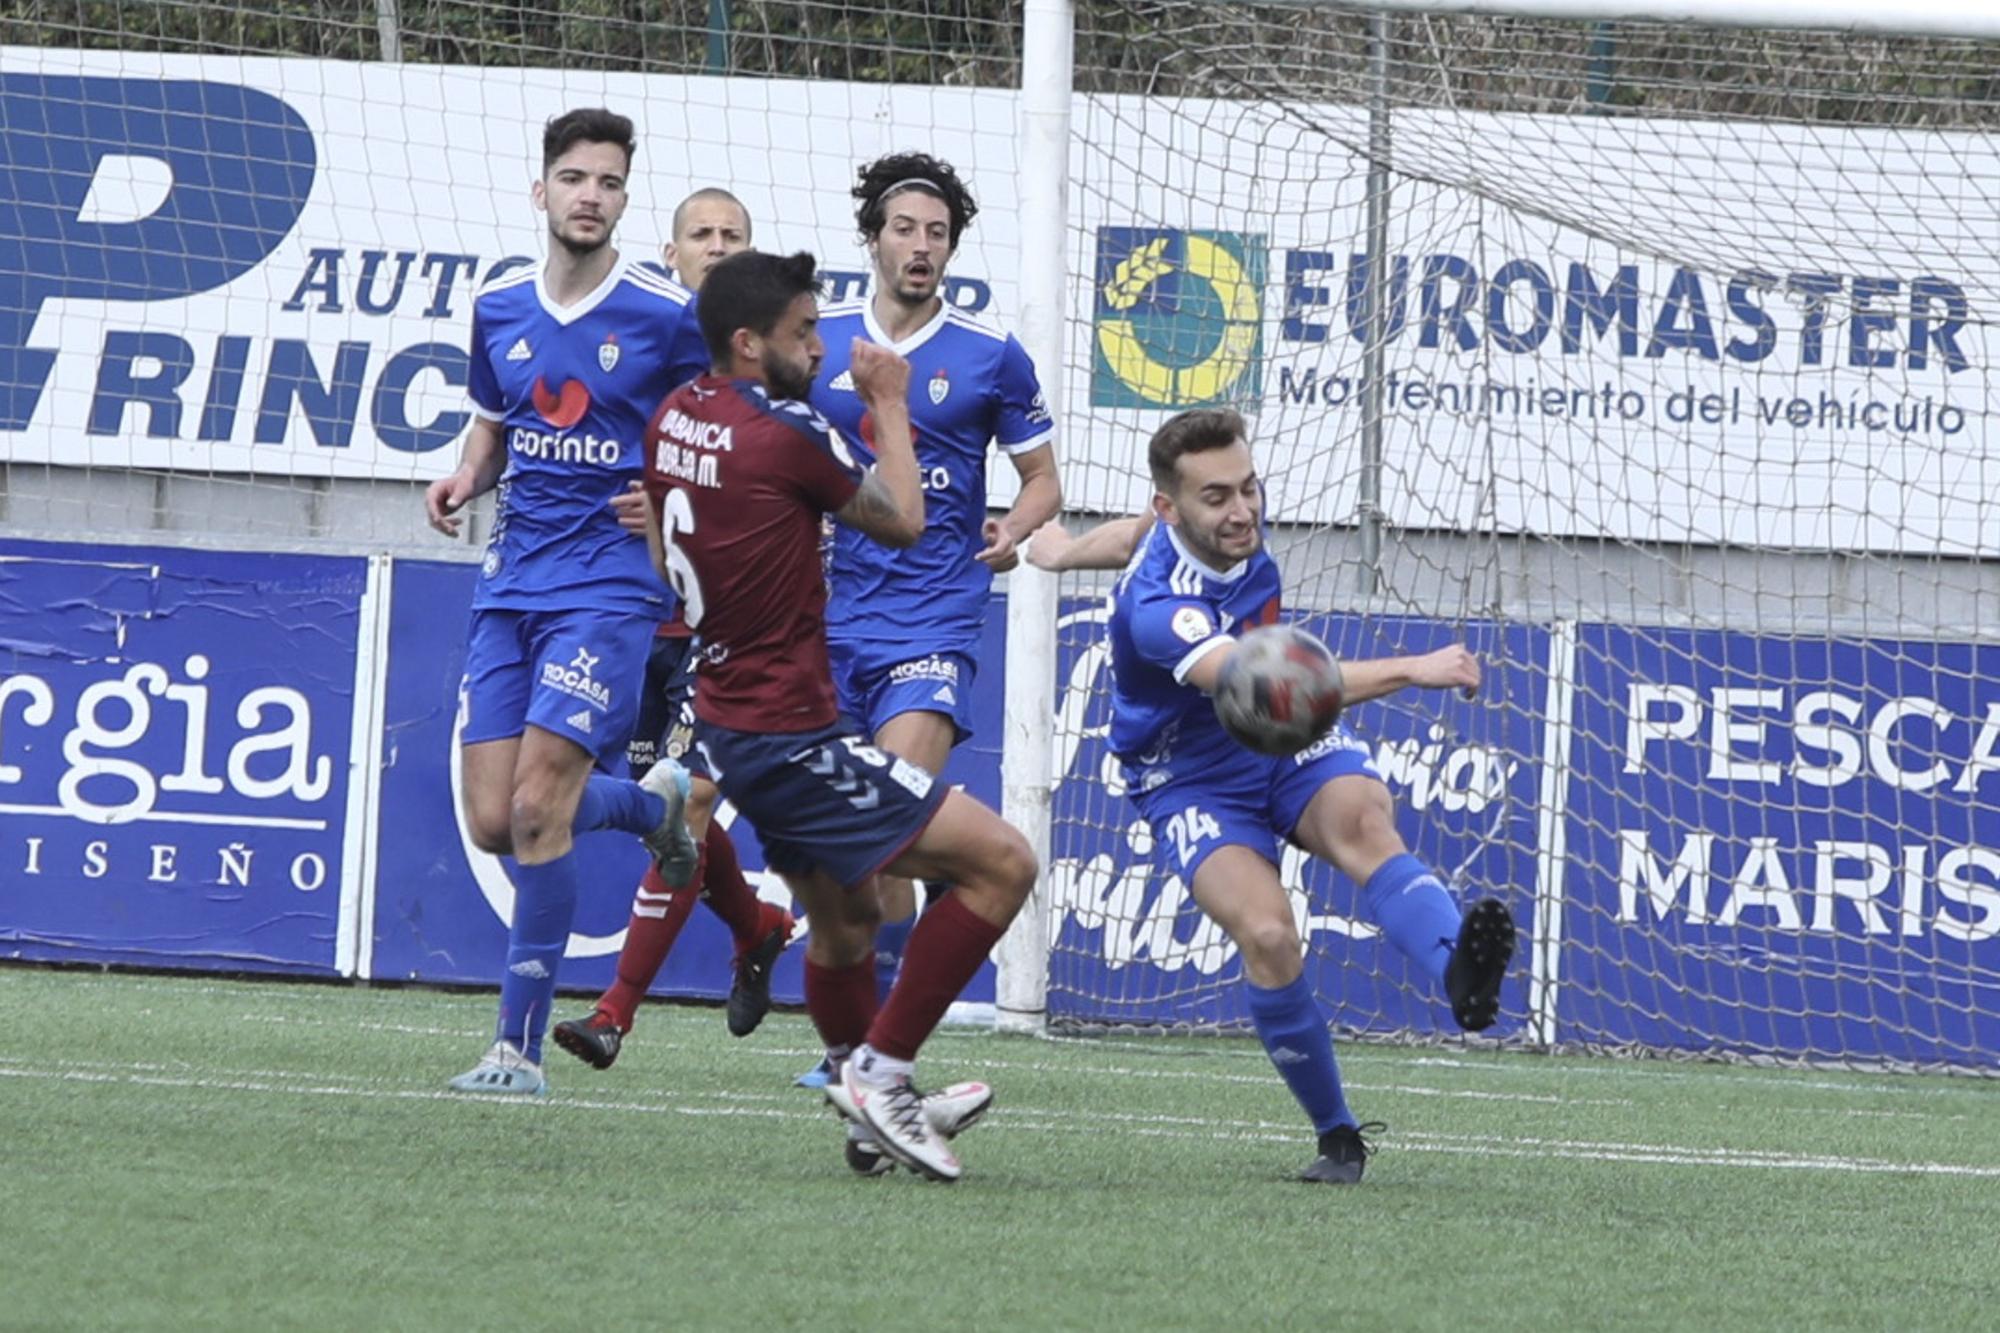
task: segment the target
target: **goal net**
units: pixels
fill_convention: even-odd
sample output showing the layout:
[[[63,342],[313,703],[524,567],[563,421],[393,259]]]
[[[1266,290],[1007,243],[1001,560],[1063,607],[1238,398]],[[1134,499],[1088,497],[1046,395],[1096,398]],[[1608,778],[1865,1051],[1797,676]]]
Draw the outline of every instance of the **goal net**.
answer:
[[[1664,25],[1367,15],[1319,8],[1110,3],[1080,21],[1073,180],[1076,273],[1067,503],[1087,512],[1135,513],[1149,502],[1142,442],[1172,409],[1226,403],[1248,413],[1290,607],[1347,659],[1421,653],[1462,641],[1483,658],[1487,682],[1476,701],[1413,690],[1347,713],[1397,797],[1405,840],[1464,896],[1497,894],[1513,906],[1523,938],[1495,1037],[1516,1042],[1992,1068],[2000,1042],[2000,565],[1995,311],[2000,309],[2000,42]],[[1069,1025],[1234,1026],[1247,1019],[1233,947],[1165,875],[1108,752],[1103,583],[1069,575],[1062,618],[1049,1014]],[[1443,997],[1378,936],[1353,883],[1291,851],[1283,861],[1316,990],[1340,1029],[1383,1037],[1455,1034]]]
[[[1225,402],[1250,415],[1290,606],[1348,659],[1470,645],[1487,669],[1476,701],[1412,691],[1349,713],[1399,801],[1407,841],[1462,894],[1500,894],[1524,927],[1498,1037],[1528,1043],[1991,1067],[2000,1032],[2000,582],[1994,311],[2000,308],[2000,40],[1409,15],[1314,6],[1094,0],[1078,5],[1064,268],[1071,274],[1059,446],[1072,521],[1144,508],[1143,440],[1174,409]],[[983,205],[944,291],[951,304],[1017,328],[1026,275],[1056,260],[1022,244],[1024,16],[998,0],[491,3],[22,0],[0,25],[0,532],[9,538],[475,557],[489,530],[479,515],[456,546],[422,527],[420,491],[456,461],[471,293],[487,275],[542,254],[544,225],[529,202],[543,120],[574,105],[611,104],[636,120],[641,145],[620,243],[652,259],[685,192],[722,184],[748,204],[761,248],[816,250],[838,299],[867,290],[847,192],[857,163],[897,148],[932,150],[965,170]],[[1048,1013],[1066,1025],[1234,1026],[1244,1019],[1235,951],[1164,875],[1105,749],[1104,581],[1068,578],[1058,634]],[[1453,1035],[1437,993],[1382,944],[1349,882],[1287,855],[1315,988],[1342,1030],[1387,1037]],[[997,715],[961,760],[974,792],[998,801]],[[579,929],[588,953],[615,950],[622,900]],[[357,849],[390,820],[356,799]]]

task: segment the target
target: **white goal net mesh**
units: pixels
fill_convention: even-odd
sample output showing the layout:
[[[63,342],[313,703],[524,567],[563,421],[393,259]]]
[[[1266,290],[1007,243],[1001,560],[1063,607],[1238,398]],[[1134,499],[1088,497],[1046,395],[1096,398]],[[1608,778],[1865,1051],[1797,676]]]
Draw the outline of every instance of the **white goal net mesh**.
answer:
[[[1462,640],[1485,659],[1487,686],[1476,701],[1413,691],[1348,713],[1398,795],[1405,840],[1461,892],[1506,898],[1524,928],[1498,1035],[1521,1041],[1990,1066],[2000,1030],[2000,697],[1996,602],[2000,268],[2000,45],[1681,27],[1393,17],[1378,50],[1361,13],[1173,5],[1112,5],[1080,41],[1073,267],[1093,289],[1076,307],[1071,374],[1089,379],[1088,419],[1069,430],[1068,499],[1083,510],[1130,514],[1148,503],[1143,440],[1172,409],[1217,402],[1249,413],[1290,606],[1347,658],[1417,653]],[[1050,1014],[1076,1024],[1236,1025],[1245,1017],[1232,948],[1166,874],[1107,753],[1102,584],[1071,576],[1065,586]],[[1292,852],[1284,860],[1318,993],[1342,1028],[1383,1035],[1454,1032],[1443,999],[1376,935],[1355,885]],[[1370,240],[1370,188],[1386,192],[1381,246]]]

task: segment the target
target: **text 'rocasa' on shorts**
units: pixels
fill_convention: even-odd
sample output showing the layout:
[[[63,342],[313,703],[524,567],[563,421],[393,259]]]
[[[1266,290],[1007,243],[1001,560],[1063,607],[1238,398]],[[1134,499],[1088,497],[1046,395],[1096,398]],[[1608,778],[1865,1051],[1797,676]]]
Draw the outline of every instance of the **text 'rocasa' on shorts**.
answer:
[[[519,737],[528,724],[571,740],[597,758],[615,755],[624,748],[637,716],[646,655],[657,626],[657,617],[591,609],[541,611],[483,608],[472,611],[461,696],[462,744]]]

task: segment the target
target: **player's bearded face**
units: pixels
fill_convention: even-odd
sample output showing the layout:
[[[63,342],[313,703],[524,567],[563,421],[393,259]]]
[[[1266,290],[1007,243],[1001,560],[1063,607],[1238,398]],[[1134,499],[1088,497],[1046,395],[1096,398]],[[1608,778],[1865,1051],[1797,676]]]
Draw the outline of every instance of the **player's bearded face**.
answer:
[[[886,203],[884,225],[872,244],[878,285],[900,303],[913,306],[931,300],[937,294],[953,252],[950,240],[950,210],[942,199],[917,189],[908,189],[892,195]]]
[[[800,400],[808,399],[824,354],[824,345],[817,331],[817,304],[811,295],[800,295],[768,334],[762,338],[763,382],[775,397]]]
[[[534,187],[534,203],[548,213],[551,240],[577,256],[594,252],[608,243],[627,205],[626,174],[629,165],[621,148],[612,144],[582,142],[573,146],[552,164]]]
[[[1262,545],[1263,492],[1246,442],[1239,441],[1227,447],[1182,455],[1178,462],[1175,494],[1165,497],[1162,516],[1174,523],[1184,545],[1212,568],[1227,568],[1255,554]]]

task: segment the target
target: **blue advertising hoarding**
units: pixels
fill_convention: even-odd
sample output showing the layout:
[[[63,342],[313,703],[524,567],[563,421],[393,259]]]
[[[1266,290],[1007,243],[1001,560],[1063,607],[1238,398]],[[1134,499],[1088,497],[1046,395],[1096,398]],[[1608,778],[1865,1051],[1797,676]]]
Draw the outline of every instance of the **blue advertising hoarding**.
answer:
[[[397,561],[392,583],[381,783],[379,863],[369,975],[380,978],[494,984],[503,962],[514,893],[509,861],[474,849],[457,814],[456,712],[468,614],[478,567],[450,562]],[[635,839],[607,832],[579,839],[582,893],[561,980],[564,988],[599,989],[611,982],[633,895],[647,859]],[[989,621],[976,704],[974,738],[956,752],[946,775],[990,803],[998,804],[1003,603],[996,602]],[[731,937],[711,912],[693,911],[653,990],[657,994],[721,999],[730,986]],[[765,873],[754,831],[725,805],[722,811],[753,887],[772,901],[790,904],[783,884]],[[802,1003],[802,939],[782,956],[773,978],[773,996],[781,1003]],[[967,1001],[990,1002],[994,991],[990,964],[964,994]]]
[[[1151,834],[1123,793],[1117,763],[1107,749],[1108,706],[1102,604],[1077,602],[1064,606],[1058,675],[1063,742],[1048,882],[1055,908],[1049,1001],[1051,1016],[1090,1023],[1244,1025],[1248,1017],[1236,947],[1198,908],[1178,877],[1155,873]],[[1415,693],[1350,709],[1343,720],[1369,745],[1398,800],[1399,827],[1414,852],[1442,873],[1461,895],[1496,894],[1509,902],[1525,929],[1531,915],[1535,877],[1537,765],[1523,757],[1539,753],[1548,635],[1537,628],[1339,615],[1301,620],[1345,660],[1423,652],[1462,641],[1482,657],[1487,677],[1479,700]],[[1451,1029],[1449,1014],[1435,988],[1381,938],[1349,879],[1293,848],[1280,867],[1308,945],[1307,972],[1337,1026],[1362,1031],[1424,1033]],[[1518,1031],[1526,1005],[1519,968],[1503,993],[1502,1036]]]
[[[5,541],[0,549],[0,957],[198,968],[333,972],[349,863],[351,738],[358,629],[368,567],[365,559]]]
[[[1558,1036],[1566,1041],[1991,1065],[2000,1033],[2000,645],[1762,636],[1715,631],[1584,625],[1579,631]]]
[[[1551,662],[1553,635],[1543,627],[1340,615],[1306,620],[1345,659],[1419,652],[1461,639],[1486,662],[1479,700],[1413,691],[1348,712],[1395,793],[1405,840],[1464,896],[1496,892],[1514,907],[1524,935],[1496,1034],[1576,1043],[1992,1066],[2000,1025],[2000,646],[1589,625],[1561,627],[1575,658]],[[328,557],[0,541],[0,957],[493,984],[513,898],[507,862],[473,850],[458,817],[454,725],[473,566]],[[1245,1020],[1235,948],[1152,863],[1151,837],[1122,793],[1107,749],[1102,602],[1066,602],[1059,639],[1055,841],[1044,881],[1052,912],[1051,1015],[1094,1023],[1237,1025]],[[1336,1025],[1368,1033],[1452,1031],[1440,997],[1380,941],[1350,882],[1292,851],[1282,867],[1309,943],[1308,970]],[[618,834],[583,839],[584,890],[563,983],[586,992],[608,982],[644,853]],[[948,777],[998,805],[1004,603],[995,601],[982,651],[973,741],[956,752]],[[728,990],[729,939],[710,913],[694,913],[655,990],[716,999]],[[750,828],[732,827],[753,884],[779,902]],[[1571,699],[1560,767],[1547,771],[1554,699]],[[781,961],[775,995],[800,1000],[800,949]],[[990,967],[964,998],[992,999]],[[1531,969],[1547,1010],[1530,1015]]]

